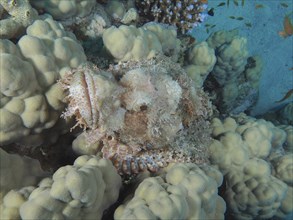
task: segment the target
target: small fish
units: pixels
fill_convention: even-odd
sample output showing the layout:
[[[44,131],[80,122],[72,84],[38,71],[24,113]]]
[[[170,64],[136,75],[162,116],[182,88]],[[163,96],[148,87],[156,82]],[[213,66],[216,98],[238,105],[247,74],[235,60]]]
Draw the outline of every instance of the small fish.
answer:
[[[280,3],[281,6],[287,8],[288,6],[288,4],[284,3]]]
[[[289,98],[293,95],[293,89],[290,89],[281,100],[275,102],[278,103],[283,102],[285,100]]]
[[[222,2],[218,4],[217,7],[220,7],[225,5],[227,3],[224,2]]]
[[[235,19],[240,21],[245,19],[242,17],[238,17]]]
[[[250,22],[246,22],[245,25],[248,27],[252,27],[252,24]]]
[[[288,70],[293,70],[293,67],[292,67]]]
[[[235,16],[229,16],[229,18],[233,19],[237,19],[236,18]]]
[[[234,5],[239,6],[238,0],[233,0]]]
[[[209,24],[205,24],[206,29],[206,33],[210,33],[210,29],[215,27],[217,25],[213,24],[214,25]]]
[[[208,10],[207,14],[211,16],[214,16],[214,8],[210,8],[212,9]]]
[[[255,9],[259,9],[264,8],[264,5],[262,4],[255,4]]]
[[[230,2],[231,1],[227,0],[227,7],[229,7]]]
[[[279,35],[284,38],[291,36],[293,33],[293,26],[290,19],[289,15],[286,15],[284,18],[283,25],[284,30],[283,28],[283,30],[279,32]]]

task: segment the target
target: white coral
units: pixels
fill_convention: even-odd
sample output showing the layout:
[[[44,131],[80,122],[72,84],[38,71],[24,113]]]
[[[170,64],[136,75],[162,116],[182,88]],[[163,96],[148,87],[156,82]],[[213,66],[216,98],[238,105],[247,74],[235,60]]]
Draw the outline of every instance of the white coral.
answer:
[[[195,45],[188,51],[185,69],[190,77],[194,80],[195,85],[198,87],[202,87],[205,80],[207,76],[212,70],[216,62],[216,58],[214,49],[210,48],[207,43],[207,42],[204,41]]]
[[[116,219],[153,219],[157,218],[164,219],[211,219],[215,218],[224,220],[225,204],[222,198],[217,195],[217,187],[221,182],[216,182],[213,178],[208,176],[204,171],[194,164],[174,164],[167,168],[166,171],[165,177],[150,177],[144,180],[136,189],[134,197],[116,209],[114,217]],[[209,173],[213,173],[217,176],[221,176],[220,172],[212,168],[208,168],[214,170]]]
[[[106,48],[114,58],[117,61],[123,61],[148,59],[154,57],[158,53],[163,53],[169,56],[173,57],[174,61],[178,59],[178,54],[180,47],[180,41],[176,37],[176,31],[173,29],[167,28],[159,24],[152,24],[147,24],[142,27],[138,28],[132,25],[128,26],[122,25],[117,28],[113,26],[107,29],[103,33],[103,41]]]
[[[27,28],[27,34],[21,38],[16,45],[8,40],[0,40],[0,58],[3,62],[3,66],[1,66],[1,106],[0,141],[1,145],[16,143],[32,146],[37,146],[45,142],[42,132],[46,130],[51,135],[48,141],[53,141],[60,133],[64,133],[67,128],[63,120],[62,124],[59,116],[65,106],[63,99],[65,95],[64,91],[56,83],[57,79],[62,78],[63,72],[70,68],[75,68],[86,60],[86,58],[82,48],[76,40],[73,34],[65,31],[61,25],[50,18],[46,18],[48,19],[35,21],[32,25]]]
[[[60,0],[56,1],[54,0],[36,1],[32,0],[31,3],[34,7],[40,10],[44,10],[49,13],[54,17],[54,19],[60,20],[64,20],[75,16],[80,16],[82,17],[88,15],[93,7],[95,6],[96,2],[95,0],[70,0],[72,1],[64,0]]]
[[[39,161],[30,158],[24,157],[14,154],[9,154],[0,148],[0,199],[9,191],[12,189],[19,188],[30,185],[34,185],[42,178],[48,174],[48,172],[44,172],[41,168]]]
[[[233,118],[227,118],[222,122],[218,119],[214,119],[212,124],[214,128],[213,134],[216,139],[210,146],[211,160],[212,164],[218,167],[225,176],[227,187],[225,194],[225,200],[232,214],[235,219],[268,218],[272,218],[276,217],[283,218],[288,218],[293,212],[293,208],[291,200],[293,196],[287,193],[292,192],[292,154],[284,151],[286,140],[289,136],[285,131],[262,119],[257,119],[241,114]]]
[[[241,170],[233,170],[226,175],[227,181],[227,189],[225,193],[225,199],[232,210],[232,215],[237,219],[241,219],[262,218],[267,219],[273,217],[276,213],[286,195],[287,189],[287,185],[272,175],[268,163],[260,159],[249,159],[245,164]]]
[[[246,48],[247,39],[245,38],[240,37],[236,37],[227,45],[225,44],[221,46],[217,49],[217,62],[213,70],[213,75],[217,80],[217,81],[220,85],[224,85],[227,81],[232,81],[236,80],[239,75],[244,71],[245,66],[247,62],[248,55],[247,46]]]
[[[16,38],[20,36],[24,33],[26,28],[33,23],[34,20],[38,19],[38,14],[36,10],[30,5],[29,0],[16,0],[10,1],[4,0],[0,0],[0,11],[3,10],[0,14],[0,27],[1,25],[0,33],[0,39],[7,39]],[[6,17],[5,15],[7,12],[10,16],[11,17]]]
[[[60,168],[54,173],[53,178],[47,178],[41,181],[38,187],[32,191],[27,201],[20,206],[20,215],[22,219],[51,219],[56,218],[81,219],[101,219],[104,209],[108,208],[111,204],[117,200],[121,183],[121,179],[110,161],[96,156],[81,156],[74,162],[73,166],[65,166]]]

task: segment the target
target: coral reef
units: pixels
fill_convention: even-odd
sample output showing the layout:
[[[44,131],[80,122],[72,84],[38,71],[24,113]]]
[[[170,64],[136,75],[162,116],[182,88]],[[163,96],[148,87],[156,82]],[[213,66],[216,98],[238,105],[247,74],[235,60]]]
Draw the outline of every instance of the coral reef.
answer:
[[[42,171],[39,161],[26,157],[22,157],[16,154],[9,154],[0,148],[0,174],[1,172],[0,179],[0,199],[2,200],[3,196],[12,189],[20,188],[25,186],[34,185],[42,178],[46,177],[50,173]],[[0,211],[0,215],[2,214]]]
[[[229,31],[218,31],[211,34],[207,40],[208,45],[215,50],[216,63],[205,83],[205,86],[207,90],[212,92],[212,96],[216,96],[214,102],[222,114],[228,115],[229,114],[238,114],[242,112],[248,112],[252,106],[256,103],[258,96],[258,86],[262,68],[262,63],[260,57],[256,56],[249,56],[246,44],[247,42],[246,38],[238,36],[238,30],[233,30]]]
[[[38,18],[38,14],[36,10],[35,9],[31,7],[28,0],[13,0],[9,1],[5,0],[1,0],[0,3],[0,39],[7,39],[16,38],[18,37],[25,32],[25,29],[30,25]]]
[[[192,0],[188,1],[184,0],[135,0],[135,4],[138,9],[138,13],[148,21],[154,21],[173,25],[177,27],[182,33],[184,33],[200,23],[204,21],[204,20],[207,15],[205,12],[207,5],[206,6],[207,0],[200,0],[196,1]]]
[[[121,179],[113,166],[109,160],[99,158],[98,156],[82,156],[77,158],[72,166],[65,166],[58,169],[54,174],[52,178],[46,178],[41,181],[37,187],[24,188],[18,191],[10,191],[4,198],[3,212],[8,219],[16,218],[27,219],[52,219],[57,218],[80,219],[101,219],[103,211],[118,199],[119,191],[121,184]]]
[[[279,107],[271,110],[264,114],[257,117],[261,117],[265,119],[273,122],[273,123],[286,130],[291,125],[293,125],[293,102],[290,102],[286,104],[283,104]],[[292,151],[291,149],[290,151]]]
[[[133,8],[130,8],[124,15],[122,19],[121,18],[121,23],[125,24],[129,24],[133,23],[137,21],[139,17],[137,10]]]
[[[283,129],[286,133],[287,137],[286,135],[286,140],[283,147],[286,152],[293,152],[293,126],[291,125],[281,125],[277,126],[281,129]]]
[[[105,29],[111,26],[111,19],[110,17],[105,10],[105,8],[100,4],[97,3],[90,7],[92,8],[84,16],[79,14],[75,16],[68,18],[64,20],[60,20],[60,23],[63,25],[65,29],[70,31],[73,32],[83,45],[84,46],[86,42],[92,40],[96,40],[100,38],[102,34]]]
[[[286,197],[287,189],[287,185],[273,176],[272,177],[269,165],[263,160],[254,158],[249,160],[243,165],[242,170],[234,170],[230,172],[226,175],[227,185],[227,189],[225,193],[225,200],[229,202],[228,206],[232,211],[232,215],[237,219],[249,219],[253,218],[258,217],[266,219],[270,218],[277,214],[277,211],[281,205],[282,200]]]
[[[281,124],[283,124],[292,125],[293,123],[293,102],[286,104],[284,107],[277,112],[278,120]]]
[[[39,10],[43,10],[51,15],[54,19],[59,20],[64,20],[75,16],[79,16],[83,17],[89,14],[91,10],[95,5],[96,4],[96,0],[61,0],[56,1],[54,0],[40,0],[42,1],[29,0],[33,7],[34,7]]]
[[[274,217],[284,219],[292,215],[293,210],[292,201],[290,202],[292,195],[287,193],[292,191],[292,166],[293,162],[292,157],[292,152],[286,152],[289,148],[285,145],[293,145],[290,142],[290,133],[282,129],[275,126],[271,123],[262,119],[258,120],[244,115],[240,115],[234,118],[229,117],[222,121],[216,118],[212,121],[214,142],[209,147],[211,159],[211,164],[217,167],[224,175],[226,186],[224,197],[230,214],[234,219],[246,219],[261,218],[268,219]]]
[[[65,118],[75,116],[78,124],[88,130],[85,135],[88,143],[92,144],[100,142],[97,147],[101,148],[103,156],[112,160],[120,173],[131,174],[147,168],[155,173],[159,167],[163,167],[167,162],[182,161],[204,162],[206,158],[205,146],[210,142],[208,136],[203,136],[195,130],[205,130],[208,134],[208,123],[204,121],[211,115],[211,107],[208,99],[201,90],[194,87],[192,82],[180,66],[172,63],[169,59],[164,57],[144,62],[132,62],[110,67],[113,74],[88,66],[82,67],[68,74],[61,82],[62,87],[69,91],[67,98],[69,104],[67,111],[62,114]],[[119,78],[119,81],[115,80],[114,76]]]
[[[138,186],[133,197],[129,199],[116,209],[114,216],[115,219],[191,219],[224,219],[225,203],[221,197],[217,193],[217,187],[222,184],[222,174],[216,169],[207,166],[203,167],[199,167],[194,164],[182,164],[178,163],[169,165],[164,173],[159,176],[146,178]]]
[[[119,28],[113,26],[107,29],[103,33],[103,42],[105,47],[109,53],[113,56],[115,61],[121,61],[140,60],[152,58],[158,53],[162,53],[169,56],[173,58],[174,61],[177,61],[180,50],[180,41],[176,38],[177,34],[176,30],[174,28],[160,24],[154,23],[148,23],[143,26],[139,28],[132,26],[121,25]],[[166,39],[167,35],[169,37]]]
[[[116,0],[109,0],[105,8],[106,12],[115,20],[122,20],[123,18],[126,13],[127,9],[125,6],[124,1]]]
[[[275,123],[236,113],[249,111],[257,99],[260,75],[262,66],[261,57],[248,54],[246,38],[239,36],[236,30],[213,32],[206,41],[200,42],[188,35],[190,29],[202,22],[206,18],[207,0],[186,1],[154,0],[139,1],[133,0],[30,0],[0,0],[0,59],[1,63],[0,78],[0,219],[7,219],[169,219],[292,219],[293,213],[293,159],[292,102],[275,112],[279,115],[267,116]],[[290,90],[280,102],[289,103]],[[237,23],[243,17],[237,17]]]
[[[184,67],[187,73],[193,80],[195,84],[195,86],[200,88],[202,87],[205,80],[209,73],[212,71],[216,61],[215,51],[211,48],[208,46],[207,42],[204,41],[196,44],[190,48],[187,52],[187,57],[185,61],[185,65]]]
[[[65,31],[62,26],[50,18],[43,20],[37,20],[32,25],[27,28],[27,34],[22,37],[16,45],[7,39],[0,40],[1,55],[1,103],[0,144],[5,145],[16,143],[20,145],[34,146],[38,146],[45,142],[50,143],[54,142],[60,134],[67,132],[69,127],[64,120],[60,119],[60,114],[65,109],[65,104],[62,100],[65,95],[61,88],[57,85],[56,80],[60,78],[63,71],[68,68],[75,68],[86,60],[83,50],[71,33]]]

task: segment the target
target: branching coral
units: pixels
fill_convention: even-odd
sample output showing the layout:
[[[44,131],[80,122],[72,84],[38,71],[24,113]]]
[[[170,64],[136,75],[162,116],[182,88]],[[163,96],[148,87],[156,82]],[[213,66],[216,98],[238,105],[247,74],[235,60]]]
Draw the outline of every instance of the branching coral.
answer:
[[[207,7],[207,0],[200,0],[196,1],[192,0],[189,1],[185,0],[136,0],[135,3],[138,9],[139,14],[144,17],[149,21],[155,21],[173,25],[177,26],[177,28],[183,32],[183,33],[197,25],[203,21],[207,15],[204,12]]]
[[[70,73],[61,83],[64,88],[69,90],[69,107],[63,116],[68,117],[75,115],[77,119],[77,124],[87,128],[88,144],[99,142],[103,156],[112,160],[121,173],[131,174],[147,168],[152,171],[156,171],[168,162],[175,161],[190,161],[202,163],[206,160],[206,154],[205,147],[210,139],[201,133],[208,132],[208,123],[204,121],[212,111],[208,100],[201,90],[194,87],[192,81],[180,67],[168,59],[164,58],[142,62],[131,62],[111,67],[112,72],[116,78],[110,73],[89,67],[83,67]]]

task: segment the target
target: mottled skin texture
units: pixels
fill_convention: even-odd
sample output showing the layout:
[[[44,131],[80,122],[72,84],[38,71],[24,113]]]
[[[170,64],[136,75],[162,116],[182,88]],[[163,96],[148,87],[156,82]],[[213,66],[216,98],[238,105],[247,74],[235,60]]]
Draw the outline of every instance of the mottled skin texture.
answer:
[[[63,116],[68,117],[75,116],[79,125],[85,128],[86,143],[99,143],[98,147],[104,157],[111,159],[120,174],[133,174],[147,169],[153,172],[171,162],[188,162],[203,163],[207,162],[207,154],[205,147],[210,141],[204,133],[209,134],[207,119],[211,112],[211,107],[208,99],[201,90],[194,88],[192,81],[186,74],[182,68],[167,58],[140,62],[130,62],[110,67],[111,72],[106,73],[88,66],[84,67],[72,72],[66,79],[61,81],[62,86],[70,90],[67,98],[69,105]]]

